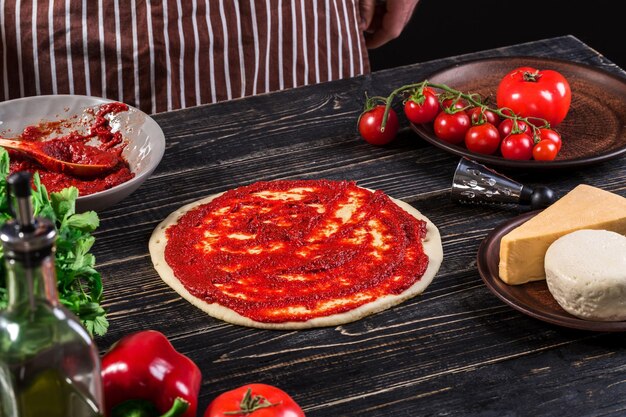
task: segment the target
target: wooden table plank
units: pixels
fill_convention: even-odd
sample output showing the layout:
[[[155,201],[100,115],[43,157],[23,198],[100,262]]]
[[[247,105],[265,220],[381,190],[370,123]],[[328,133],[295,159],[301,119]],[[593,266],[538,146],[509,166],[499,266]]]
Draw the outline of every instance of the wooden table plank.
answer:
[[[587,332],[557,327],[524,315],[506,306],[485,287],[476,269],[477,246],[494,227],[520,213],[514,210],[460,205],[449,200],[452,175],[459,159],[427,144],[409,129],[401,114],[401,137],[388,146],[376,147],[365,143],[356,133],[356,120],[364,104],[364,94],[385,95],[400,85],[425,79],[430,73],[458,62],[494,56],[529,55],[562,58],[596,66],[626,78],[626,73],[576,38],[566,36],[398,68],[355,78],[155,115],[167,138],[166,156],[153,175],[131,197],[102,213],[94,250],[104,280],[105,304],[111,324],[108,335],[95,339],[102,352],[121,336],[140,329],[156,329],[166,333],[176,347],[197,362],[203,372],[200,411],[220,392],[254,381],[274,384],[289,392],[311,417],[338,416],[414,416],[418,415],[551,416],[573,411],[579,416],[620,415],[626,408],[625,335]],[[355,180],[361,186],[382,190],[422,211],[441,229],[445,258],[439,273],[425,293],[398,306],[350,324],[302,331],[270,331],[233,326],[209,317],[186,302],[162,282],[151,264],[147,244],[153,228],[174,209],[208,195],[251,182],[283,178],[322,178]],[[626,162],[621,157],[595,166],[567,171],[506,173],[528,185],[547,184],[562,195],[582,181],[626,196]]]

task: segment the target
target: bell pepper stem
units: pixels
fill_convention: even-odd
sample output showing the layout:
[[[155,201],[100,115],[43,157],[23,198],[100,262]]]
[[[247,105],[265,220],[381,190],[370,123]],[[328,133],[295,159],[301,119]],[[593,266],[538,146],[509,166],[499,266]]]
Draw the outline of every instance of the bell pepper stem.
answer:
[[[166,412],[160,416],[153,403],[145,400],[130,400],[122,403],[114,407],[112,411],[111,417],[179,417],[183,415],[190,405],[189,402],[179,397],[177,397],[174,401],[171,408]]]
[[[175,417],[182,416],[188,408],[190,404],[182,398],[177,397],[174,402],[171,409],[160,417]]]

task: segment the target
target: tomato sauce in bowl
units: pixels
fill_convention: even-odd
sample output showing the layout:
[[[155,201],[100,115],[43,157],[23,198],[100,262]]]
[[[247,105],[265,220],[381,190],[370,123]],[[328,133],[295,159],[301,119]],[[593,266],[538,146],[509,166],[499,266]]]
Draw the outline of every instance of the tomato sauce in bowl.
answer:
[[[63,161],[82,164],[106,165],[114,168],[101,175],[87,178],[79,177],[67,173],[51,171],[18,151],[8,150],[10,157],[10,173],[21,171],[38,172],[42,183],[46,186],[48,192],[56,192],[68,187],[73,186],[79,190],[79,195],[83,196],[106,190],[128,181],[134,177],[128,162],[122,155],[126,142],[119,131],[113,132],[109,120],[106,116],[128,110],[128,106],[124,103],[112,102],[100,106],[93,116],[93,120],[84,134],[80,132],[82,126],[78,126],[61,136],[50,138],[69,121],[43,122],[37,125],[27,126],[19,136],[11,139],[22,141],[40,149],[45,153]]]

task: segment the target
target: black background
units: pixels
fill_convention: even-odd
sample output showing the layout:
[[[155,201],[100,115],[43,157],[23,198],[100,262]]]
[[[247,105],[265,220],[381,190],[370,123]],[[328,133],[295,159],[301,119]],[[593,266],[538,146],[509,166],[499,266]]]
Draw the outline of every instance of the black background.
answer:
[[[596,0],[592,2],[581,2],[557,0],[545,0],[533,2],[484,0],[461,1],[431,0],[420,0],[409,24],[398,38],[379,48],[369,50],[372,71],[510,45],[563,35],[573,35],[622,68],[626,68],[626,18],[615,7],[622,2],[606,0]]]

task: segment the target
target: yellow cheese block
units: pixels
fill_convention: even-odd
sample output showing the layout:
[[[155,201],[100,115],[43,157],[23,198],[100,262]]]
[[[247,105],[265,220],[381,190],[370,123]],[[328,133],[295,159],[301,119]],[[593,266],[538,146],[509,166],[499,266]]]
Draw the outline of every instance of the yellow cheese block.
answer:
[[[576,187],[549,207],[523,224],[511,231],[502,238],[500,248],[499,274],[501,279],[508,284],[515,285],[545,279],[544,259],[547,249],[555,240],[564,235],[580,229],[586,229],[607,230],[626,235],[626,198],[592,186],[581,184]]]

